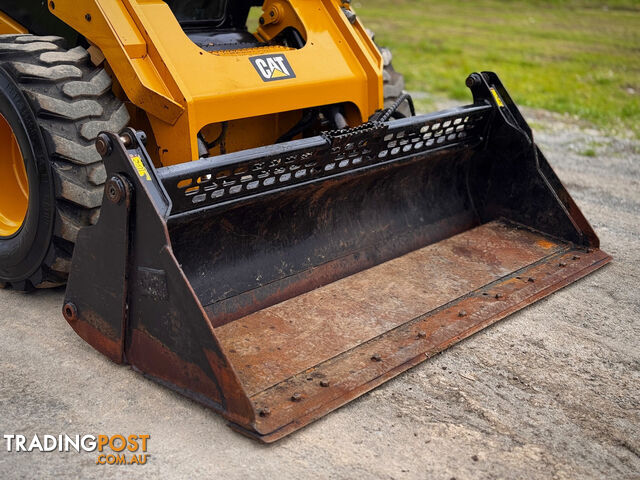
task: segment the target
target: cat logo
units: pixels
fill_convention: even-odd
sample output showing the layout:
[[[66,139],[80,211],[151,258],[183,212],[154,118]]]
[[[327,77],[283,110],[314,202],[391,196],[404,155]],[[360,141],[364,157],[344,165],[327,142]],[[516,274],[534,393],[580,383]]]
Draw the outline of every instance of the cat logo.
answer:
[[[292,68],[284,54],[275,54],[273,55],[265,55],[250,57],[249,59],[256,70],[259,74],[263,81],[267,82],[281,80],[296,78],[296,76]]]

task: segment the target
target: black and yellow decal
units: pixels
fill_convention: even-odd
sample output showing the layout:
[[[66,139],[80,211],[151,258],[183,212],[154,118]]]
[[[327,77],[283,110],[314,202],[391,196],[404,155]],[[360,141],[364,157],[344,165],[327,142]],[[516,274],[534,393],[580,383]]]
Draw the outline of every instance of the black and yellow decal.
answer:
[[[140,156],[130,155],[130,158],[138,173],[140,177],[146,179],[147,181],[151,181],[151,178]]]
[[[495,100],[498,107],[503,107],[505,106],[504,103],[495,88],[491,87],[490,90]]]
[[[249,59],[263,81],[267,82],[281,80],[291,79],[297,77],[284,54],[270,54],[251,57]]]

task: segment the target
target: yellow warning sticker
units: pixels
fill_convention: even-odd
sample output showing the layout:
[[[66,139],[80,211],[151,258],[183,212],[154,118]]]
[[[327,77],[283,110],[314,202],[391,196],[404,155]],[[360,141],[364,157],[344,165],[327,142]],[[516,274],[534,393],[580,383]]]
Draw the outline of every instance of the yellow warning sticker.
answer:
[[[137,171],[139,175],[139,176],[144,178],[148,181],[151,181],[151,178],[140,156],[130,156],[131,160]]]
[[[504,107],[504,104],[501,98],[497,92],[494,88],[490,88],[491,92],[496,102],[499,107]]]

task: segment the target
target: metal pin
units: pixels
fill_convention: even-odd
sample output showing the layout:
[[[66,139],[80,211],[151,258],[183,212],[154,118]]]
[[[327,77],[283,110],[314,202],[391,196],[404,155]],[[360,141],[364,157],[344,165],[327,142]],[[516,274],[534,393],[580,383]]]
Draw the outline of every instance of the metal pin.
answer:
[[[460,310],[458,314],[459,317],[463,317],[467,315],[467,312],[464,310]]]
[[[380,354],[376,353],[371,357],[371,360],[378,362],[382,361],[382,358]]]
[[[302,400],[302,395],[299,393],[294,393],[291,397],[291,401],[296,402],[298,402]]]
[[[269,415],[270,415],[271,412],[269,408],[268,407],[264,407],[259,410],[259,414],[261,417],[265,417]]]
[[[330,383],[328,380],[324,379],[320,381],[320,386],[323,387],[329,387]]]
[[[129,147],[133,145],[133,140],[131,136],[128,132],[124,132],[120,137],[121,142],[125,145],[124,146],[128,148]]]
[[[426,332],[422,331],[420,331],[417,333],[417,337],[420,338],[426,338]]]

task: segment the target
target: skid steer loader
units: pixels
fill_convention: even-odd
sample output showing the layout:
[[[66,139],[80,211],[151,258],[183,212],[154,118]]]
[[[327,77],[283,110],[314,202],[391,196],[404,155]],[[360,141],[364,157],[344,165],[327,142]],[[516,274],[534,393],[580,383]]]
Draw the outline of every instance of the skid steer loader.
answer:
[[[124,363],[224,415],[235,429],[266,442],[277,440],[472,334],[606,264],[611,258],[600,250],[598,239],[534,142],[530,129],[495,73],[473,73],[465,80],[474,100],[468,106],[417,116],[386,51],[377,48],[348,1],[332,0],[50,0],[25,0],[0,3],[0,282],[19,291],[67,284],[62,314],[80,337],[116,363]],[[256,27],[247,27],[252,7],[261,8]]]

